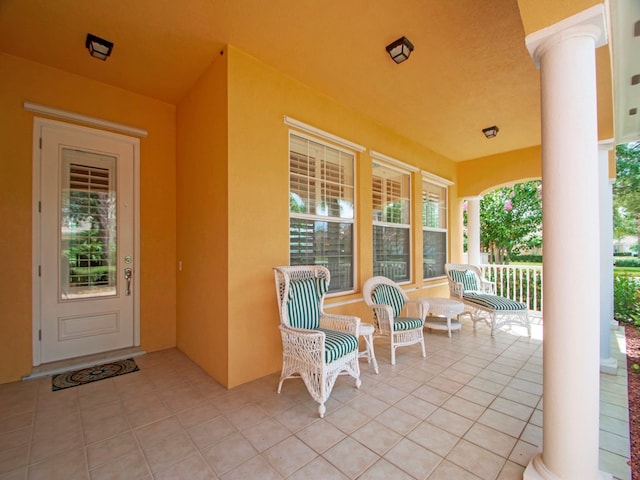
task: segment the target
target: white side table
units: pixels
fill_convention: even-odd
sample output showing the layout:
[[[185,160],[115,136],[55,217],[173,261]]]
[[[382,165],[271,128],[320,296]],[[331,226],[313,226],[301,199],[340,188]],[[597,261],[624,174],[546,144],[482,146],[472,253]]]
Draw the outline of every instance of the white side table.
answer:
[[[379,372],[377,361],[375,357],[374,347],[373,340],[373,334],[375,330],[374,326],[372,324],[364,323],[360,323],[359,333],[364,339],[366,347],[364,351],[359,352],[359,358],[367,358],[367,363],[373,363],[375,373],[378,374]]]
[[[450,298],[432,297],[425,298],[429,304],[429,314],[433,316],[446,318],[446,322],[441,318],[430,318],[429,316],[425,322],[425,326],[431,329],[438,330],[446,330],[450,338],[452,331],[461,329],[461,324],[458,319],[458,315],[464,311],[464,303]]]

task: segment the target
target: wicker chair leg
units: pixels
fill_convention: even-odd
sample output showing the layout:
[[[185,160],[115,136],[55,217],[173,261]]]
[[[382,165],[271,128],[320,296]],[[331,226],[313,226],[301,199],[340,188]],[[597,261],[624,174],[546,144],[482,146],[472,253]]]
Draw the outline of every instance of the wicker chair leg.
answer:
[[[324,403],[321,403],[318,410],[320,418],[323,418],[326,411],[326,407],[325,407]]]

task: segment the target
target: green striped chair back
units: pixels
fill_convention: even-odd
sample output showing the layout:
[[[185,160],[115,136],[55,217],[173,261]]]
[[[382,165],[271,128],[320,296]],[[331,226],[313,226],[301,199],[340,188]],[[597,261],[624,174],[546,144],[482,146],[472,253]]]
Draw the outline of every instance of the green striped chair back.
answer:
[[[398,289],[391,285],[385,284],[381,284],[373,289],[371,296],[374,303],[380,305],[388,305],[392,307],[394,314],[394,318],[399,316],[405,304],[405,300],[402,294]]]
[[[475,274],[473,271],[467,270],[462,271],[458,270],[450,270],[451,279],[458,283],[463,283],[463,291],[477,291],[478,289],[477,279]]]
[[[319,329],[320,305],[320,300],[326,292],[328,287],[326,279],[322,278],[310,278],[305,280],[292,281],[289,286],[289,292],[287,304],[287,309],[290,326],[294,328],[307,329]]]

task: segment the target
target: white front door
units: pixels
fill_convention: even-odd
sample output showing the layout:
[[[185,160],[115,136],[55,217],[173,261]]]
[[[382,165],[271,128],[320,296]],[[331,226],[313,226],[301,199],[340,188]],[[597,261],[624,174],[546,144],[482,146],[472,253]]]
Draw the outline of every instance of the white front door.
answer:
[[[34,324],[39,334],[34,336],[34,364],[43,363],[134,346],[137,342],[136,297],[138,293],[135,227],[136,223],[135,176],[139,147],[139,139],[50,120],[35,119],[34,133],[40,138],[38,151],[34,156],[34,174],[39,174],[39,203],[34,224],[34,259],[38,260],[34,305]]]

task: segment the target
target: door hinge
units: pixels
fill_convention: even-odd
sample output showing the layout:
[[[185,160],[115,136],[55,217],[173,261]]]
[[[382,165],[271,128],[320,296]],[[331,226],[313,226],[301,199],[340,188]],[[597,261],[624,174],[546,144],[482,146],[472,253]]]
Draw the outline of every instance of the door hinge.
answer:
[[[38,213],[41,213],[41,201],[38,201]]]
[[[41,341],[42,339],[42,333],[41,328],[38,333],[38,340]]]
[[[42,149],[42,137],[40,137],[39,140],[39,148]]]
[[[41,265],[38,265],[38,276],[41,277]]]

